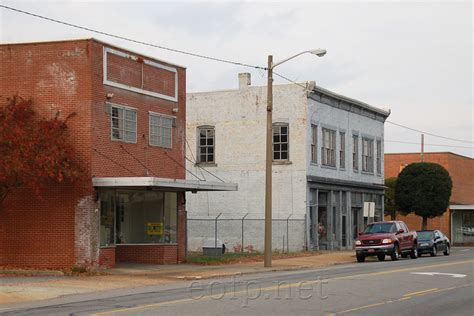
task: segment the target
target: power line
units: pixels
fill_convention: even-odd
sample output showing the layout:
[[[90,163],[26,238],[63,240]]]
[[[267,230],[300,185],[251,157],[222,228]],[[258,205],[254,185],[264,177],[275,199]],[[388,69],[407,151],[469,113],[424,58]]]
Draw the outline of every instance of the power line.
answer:
[[[148,166],[147,166],[140,160],[135,156],[130,153],[123,145],[120,145],[121,148],[135,160],[141,165],[145,168],[146,173],[151,172],[152,175],[157,176],[150,170],[149,170]]]
[[[185,136],[185,141],[187,145],[187,146],[189,149],[191,156],[192,157],[194,161],[190,161],[195,164],[196,164],[196,158],[195,158],[190,146],[186,137]],[[206,179],[201,169],[200,172],[202,176],[204,179],[205,181]],[[185,158],[188,159],[186,156],[186,155],[185,153]]]
[[[197,167],[201,170],[203,170],[210,174],[212,176],[224,183],[226,182],[211,172],[204,168],[196,164],[196,168]],[[184,158],[192,163],[196,163],[194,162],[187,157]],[[204,175],[203,176],[204,178]]]
[[[170,156],[167,152],[164,152],[166,156],[172,160],[182,168],[186,171],[190,173],[193,176],[200,181],[206,181],[200,178],[189,170],[178,161],[174,158]]]
[[[433,146],[446,147],[459,148],[474,149],[474,147],[464,146],[456,146],[440,144],[423,144],[426,146]],[[420,143],[414,142],[399,141],[391,140],[386,140],[386,139],[383,141],[387,142],[398,143],[409,144],[420,145]]]
[[[193,53],[184,51],[155,44],[141,41],[130,38],[101,31],[82,26],[59,20],[40,15],[26,11],[0,4],[0,7],[6,9],[41,19],[60,24],[83,30],[119,39],[152,47],[170,51],[173,52],[191,56],[219,62],[257,69],[265,70],[268,68],[234,61],[220,58]]]
[[[474,144],[474,142],[472,141],[463,140],[454,138],[447,137],[435,134],[420,130],[416,129],[400,124],[387,120],[384,122],[388,123],[417,132],[423,134],[429,135],[435,137],[453,141],[462,142],[473,144]],[[301,87],[306,88],[306,87],[282,75],[275,72],[272,73],[292,83]],[[471,147],[458,147],[461,148],[473,148]],[[432,145],[435,146],[442,146],[440,145]],[[448,146],[451,147],[457,147],[455,146]]]
[[[135,172],[124,166],[108,156],[99,151],[95,148],[91,148],[100,155],[117,165],[128,171],[132,174],[136,174]]]
[[[307,88],[307,87],[288,78],[274,71],[273,70],[273,74],[276,75],[281,78],[301,87],[305,89]]]
[[[416,129],[403,125],[393,122],[386,120],[385,122],[410,130],[420,133],[428,135],[435,137],[446,139],[448,140],[462,142],[474,144],[474,142],[472,141],[463,140],[459,139],[452,138],[439,135]]]

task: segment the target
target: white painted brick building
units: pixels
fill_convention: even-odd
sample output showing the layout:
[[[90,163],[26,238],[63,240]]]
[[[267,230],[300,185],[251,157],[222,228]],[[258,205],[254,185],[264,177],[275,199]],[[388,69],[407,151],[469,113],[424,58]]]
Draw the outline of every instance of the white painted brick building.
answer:
[[[364,226],[363,202],[375,202],[376,210],[375,217],[381,219],[383,210],[383,150],[384,122],[390,113],[321,88],[310,82],[306,89],[294,84],[274,85],[273,190],[273,249],[294,251],[306,249],[343,249],[352,247],[353,237]],[[187,169],[199,177],[215,181],[214,175],[227,182],[238,183],[238,192],[212,192],[196,195],[187,193],[188,227],[188,250],[200,250],[204,241],[215,236],[216,223],[214,219],[220,214],[217,223],[217,237],[226,244],[227,249],[238,251],[242,247],[263,251],[264,221],[266,102],[266,87],[250,87],[250,74],[239,74],[239,89],[187,94]],[[354,153],[354,140],[357,148]],[[202,171],[201,166],[210,172]]]

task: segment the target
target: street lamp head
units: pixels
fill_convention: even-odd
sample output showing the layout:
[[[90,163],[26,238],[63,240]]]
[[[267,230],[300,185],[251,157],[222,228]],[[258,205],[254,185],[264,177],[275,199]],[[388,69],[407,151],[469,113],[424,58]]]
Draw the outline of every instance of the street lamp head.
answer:
[[[324,49],[314,49],[309,51],[312,54],[314,54],[318,56],[319,57],[323,57],[325,55],[327,51]]]

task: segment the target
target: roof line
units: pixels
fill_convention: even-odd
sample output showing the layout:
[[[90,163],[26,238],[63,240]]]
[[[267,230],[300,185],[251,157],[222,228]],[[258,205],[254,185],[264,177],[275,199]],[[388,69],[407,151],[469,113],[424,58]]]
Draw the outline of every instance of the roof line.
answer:
[[[386,116],[387,118],[391,113],[390,109],[387,111],[370,105],[364,102],[342,95],[321,87],[319,86],[314,86],[313,90],[321,93],[326,94],[337,99],[360,106],[367,109],[378,113]]]
[[[171,62],[138,52],[115,44],[92,37],[86,37],[88,38],[83,38],[55,40],[49,40],[33,42],[21,42],[5,43],[1,43],[0,46],[17,45],[35,45],[61,43],[72,42],[76,42],[93,41],[105,45],[121,50],[134,54],[139,55],[148,59],[149,59],[184,69],[187,67],[180,65]]]

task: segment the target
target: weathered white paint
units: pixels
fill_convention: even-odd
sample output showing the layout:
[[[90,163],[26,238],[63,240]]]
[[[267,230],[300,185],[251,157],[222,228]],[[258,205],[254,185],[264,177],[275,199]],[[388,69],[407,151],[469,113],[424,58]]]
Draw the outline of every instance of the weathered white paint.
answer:
[[[196,194],[186,193],[188,219],[201,218],[209,221],[188,220],[188,250],[198,250],[202,245],[203,240],[214,237],[215,222],[211,220],[221,213],[218,223],[218,238],[226,242],[227,249],[231,250],[241,244],[241,222],[228,220],[242,218],[245,214],[261,221],[245,221],[245,246],[252,245],[256,250],[263,251],[263,229],[265,178],[266,87],[253,87],[246,84],[250,79],[240,75],[240,89],[187,94],[187,141],[186,156],[195,162],[197,147],[196,142],[198,126],[215,126],[215,164],[205,168],[225,181],[238,184],[238,192],[208,192]],[[357,130],[360,135],[370,135],[375,138],[383,140],[383,122],[320,103],[308,98],[308,90],[298,85],[291,84],[274,86],[274,102],[273,123],[282,122],[289,124],[289,164],[273,164],[273,219],[287,219],[291,214],[291,218],[300,220],[291,223],[289,246],[291,251],[302,250],[307,242],[309,224],[303,221],[307,216],[308,175],[369,183],[383,183],[383,175],[370,175],[352,172],[352,131]],[[311,140],[311,122],[335,127],[335,130],[346,130],[346,170],[331,169],[311,164],[310,144]],[[283,249],[283,238],[288,238],[285,221],[273,223],[273,244],[275,249]],[[200,171],[193,162],[187,161],[187,169],[193,173],[212,181],[216,179],[204,171]],[[320,159],[321,134],[319,131],[318,154]],[[194,178],[188,173],[188,179]]]

